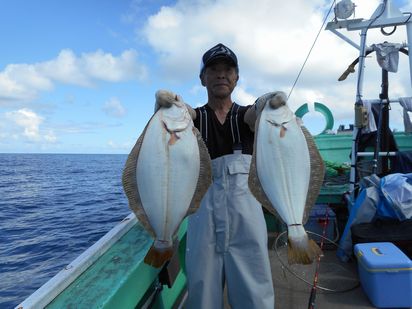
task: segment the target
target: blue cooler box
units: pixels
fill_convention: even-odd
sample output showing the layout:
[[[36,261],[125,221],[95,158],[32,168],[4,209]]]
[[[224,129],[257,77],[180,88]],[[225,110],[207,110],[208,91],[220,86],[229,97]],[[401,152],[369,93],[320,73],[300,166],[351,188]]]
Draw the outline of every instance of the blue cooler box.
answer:
[[[362,243],[354,245],[354,250],[358,263],[358,270],[361,283],[363,289],[374,306],[381,308],[395,307],[400,308],[408,308],[412,307],[412,262],[400,249],[390,242],[378,242],[376,243]]]

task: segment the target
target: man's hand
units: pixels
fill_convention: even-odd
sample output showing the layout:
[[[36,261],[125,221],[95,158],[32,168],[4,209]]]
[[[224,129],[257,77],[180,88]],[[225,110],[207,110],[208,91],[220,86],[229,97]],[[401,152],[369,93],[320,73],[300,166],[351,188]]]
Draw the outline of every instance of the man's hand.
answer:
[[[155,105],[155,113],[161,107],[163,107],[168,108],[172,106],[172,104],[182,104],[183,102],[182,98],[176,94],[170,91],[166,90],[158,90],[155,95],[156,100]]]
[[[252,107],[246,112],[245,117],[245,122],[248,124],[252,131],[254,131],[255,122],[258,116],[262,111],[267,104],[272,108],[276,109],[281,106],[286,104],[287,100],[287,97],[285,93],[280,91],[273,92],[267,93],[261,96],[257,99]]]
[[[179,106],[186,105],[187,108],[190,115],[193,120],[196,118],[196,113],[193,108],[184,102],[181,96],[167,90],[158,90],[155,95],[156,100],[154,112],[156,113],[161,107],[168,108],[169,108],[174,104],[175,104]]]
[[[271,92],[263,95],[256,100],[255,104],[255,108],[258,115],[262,111],[267,103],[270,107],[275,109],[283,105],[286,105],[287,99],[287,97],[285,93],[281,91],[277,91],[275,92]]]

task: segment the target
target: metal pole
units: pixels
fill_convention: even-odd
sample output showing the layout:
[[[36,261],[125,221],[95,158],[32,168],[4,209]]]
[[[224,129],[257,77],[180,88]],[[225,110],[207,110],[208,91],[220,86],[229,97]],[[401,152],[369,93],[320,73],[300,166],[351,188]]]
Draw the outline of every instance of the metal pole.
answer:
[[[358,81],[357,86],[356,103],[362,104],[361,102],[362,98],[363,86],[364,72],[366,53],[366,45],[367,29],[365,28],[361,30],[361,45],[358,69],[359,67],[358,74]]]
[[[359,66],[357,84],[357,89],[355,107],[363,105],[362,100],[363,83],[364,73],[364,66],[366,54],[366,43],[367,29],[365,28],[361,30],[361,40],[359,62]],[[355,199],[355,195],[354,188],[356,180],[356,167],[355,169],[357,157],[356,151],[357,153],[356,141],[358,133],[359,128],[355,126],[354,127],[352,141],[351,161],[350,182],[350,186],[351,202],[353,203]]]
[[[351,45],[358,50],[362,49],[360,47],[360,46],[345,36],[335,29],[328,29],[337,36]]]
[[[377,153],[380,151],[388,151],[389,147],[389,130],[390,132],[389,123],[389,103],[382,103],[381,109],[382,117],[381,129],[377,132],[378,136],[380,133],[379,142],[377,148],[376,158],[378,161],[378,157]],[[380,100],[388,100],[388,91],[389,85],[388,70],[382,70],[382,91],[380,95]],[[382,173],[385,175],[387,174],[389,170],[388,157],[381,158]]]
[[[407,24],[406,25],[407,39],[407,43],[409,54],[409,58],[410,76],[410,82],[412,87],[412,54],[411,50],[412,40],[412,20],[409,20]]]

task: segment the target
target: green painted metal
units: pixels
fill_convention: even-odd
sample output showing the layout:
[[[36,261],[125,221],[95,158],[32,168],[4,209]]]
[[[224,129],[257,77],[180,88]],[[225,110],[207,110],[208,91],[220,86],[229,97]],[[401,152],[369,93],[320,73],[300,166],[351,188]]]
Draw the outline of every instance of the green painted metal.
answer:
[[[349,184],[344,184],[346,185],[335,185],[328,187],[322,187],[320,193],[317,198],[316,203],[321,204],[346,204],[346,203],[343,198],[344,193],[348,192],[350,188],[349,189]]]
[[[348,134],[336,135],[321,134],[314,137],[315,142],[324,161],[332,162],[338,164],[346,163],[350,165],[350,157],[352,142],[352,133]],[[326,203],[333,204],[345,204],[343,197],[344,193],[349,190],[349,184],[342,185],[338,185],[322,186],[316,202],[322,204]]]
[[[185,235],[180,238],[181,239],[179,245],[179,259],[181,267],[185,275],[186,272],[185,265],[186,244],[186,234]],[[187,227],[187,219],[185,219],[182,224],[181,229],[182,230],[186,231],[184,232],[186,233]]]
[[[153,309],[165,309],[172,308],[176,305],[176,301],[180,298],[185,291],[186,291],[187,281],[184,269],[185,263],[186,239],[187,223],[187,219],[185,219],[179,228],[178,234],[179,244],[178,250],[180,266],[181,268],[174,283],[172,287],[170,288],[165,285],[162,286],[162,292],[158,295],[156,300],[153,304]]]
[[[287,228],[285,224],[278,218],[276,217],[272,214],[265,210],[264,209],[264,214],[266,225],[268,232],[271,232],[280,233],[286,230]]]
[[[185,260],[186,242],[187,220],[186,218],[182,223],[179,229],[178,233],[179,245],[178,249],[179,259],[181,269],[171,289],[164,285],[161,292],[157,298],[156,302],[153,305],[153,309],[165,309],[172,308],[176,305],[176,301],[180,298],[186,289],[187,283],[185,272]]]
[[[412,134],[409,133],[409,134],[402,132],[395,132],[394,135],[394,137],[398,146],[399,150],[404,151],[411,151],[412,149]]]
[[[153,309],[167,309],[175,307],[176,300],[180,298],[181,294],[186,290],[186,277],[183,271],[180,271],[173,285],[173,288],[169,289],[169,288],[163,285],[163,289],[153,304]]]
[[[332,130],[334,125],[334,118],[331,112],[327,106],[321,103],[317,102],[315,102],[314,105],[315,111],[317,111],[324,115],[324,116],[326,120],[326,124],[324,129],[321,134],[324,133],[329,130]]]
[[[142,299],[147,291],[157,279],[158,274],[161,269],[157,269],[145,264],[143,260],[153,241],[140,224],[137,224],[126,234],[64,291],[45,308],[134,308]],[[163,307],[158,308],[171,308],[179,295],[181,294],[186,284],[186,279],[182,271],[170,289],[165,285],[159,297]],[[185,237],[186,229],[186,223],[184,223],[179,230],[178,236],[180,240]]]
[[[333,135],[322,134],[314,137],[315,142],[319,150],[323,160],[338,163],[345,163],[350,164],[351,160],[350,159],[352,140],[352,135],[350,131],[349,134]],[[317,199],[317,203],[330,203],[334,204],[345,203],[342,199],[344,193],[349,190],[349,184],[343,185],[323,186]],[[395,132],[394,137],[400,151],[412,151],[412,135],[401,132]],[[373,149],[367,149],[367,151],[373,151]]]
[[[321,133],[319,134],[322,134],[329,130],[332,130],[334,125],[334,120],[333,116],[331,112],[327,106],[321,103],[315,101],[314,105],[314,109],[322,114],[325,118],[326,122],[325,127]],[[305,114],[309,112],[308,104],[306,103],[302,105],[295,111],[295,115],[300,118],[303,118]]]
[[[350,163],[350,156],[352,144],[352,136],[351,132],[348,134],[341,134],[333,135],[323,134],[315,136],[314,139],[323,159],[327,161],[339,163]],[[398,146],[398,148],[402,151],[412,150],[412,135],[401,132],[395,132],[394,137]]]
[[[142,227],[138,223],[127,233],[62,293],[46,308],[110,308],[107,304],[115,304],[119,308],[132,308],[142,296],[157,274],[157,270],[142,264],[143,259],[146,253],[152,244],[152,240]],[[133,281],[134,288],[133,289],[128,281]],[[122,294],[128,296],[121,299]]]
[[[295,111],[295,115],[300,118],[303,118],[304,115],[309,112],[308,104],[306,103],[302,105]]]
[[[323,160],[333,162],[340,163],[351,162],[350,157],[352,142],[352,135],[334,135],[322,134],[314,137],[315,142],[323,159]]]

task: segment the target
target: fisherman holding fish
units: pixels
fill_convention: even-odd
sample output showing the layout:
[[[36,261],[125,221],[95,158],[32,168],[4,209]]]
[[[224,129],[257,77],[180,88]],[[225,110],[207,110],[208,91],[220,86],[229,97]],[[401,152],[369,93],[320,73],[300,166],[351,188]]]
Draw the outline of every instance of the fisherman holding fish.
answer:
[[[248,177],[254,142],[254,128],[257,114],[264,107],[255,105],[241,106],[232,101],[231,95],[239,78],[238,60],[234,52],[223,44],[219,44],[205,52],[202,58],[200,73],[201,84],[207,89],[208,103],[196,109],[188,108],[196,127],[200,132],[212,160],[212,173],[213,181],[204,197],[198,210],[188,218],[186,265],[188,284],[188,293],[187,308],[203,308],[208,309],[223,308],[223,291],[226,283],[229,304],[234,308],[243,308],[274,309],[274,293],[267,244],[267,230],[261,205],[250,192],[248,185]]]
[[[234,308],[274,309],[274,294],[267,245],[267,229],[261,205],[282,220],[288,227],[288,263],[309,264],[322,253],[317,244],[309,238],[304,228],[309,211],[315,202],[323,182],[324,164],[313,138],[288,106],[286,94],[280,91],[268,93],[258,98],[253,105],[241,106],[232,101],[231,95],[237,84],[239,73],[237,57],[232,50],[222,44],[218,44],[205,52],[202,58],[200,73],[201,84],[207,89],[208,102],[195,110],[185,103],[181,97],[167,90],[159,90],[156,94],[155,113],[149,121],[128,157],[123,174],[123,186],[131,208],[147,231],[153,236],[154,242],[144,259],[145,263],[159,268],[172,258],[177,230],[184,218],[189,215],[187,234],[186,257],[186,270],[188,282],[187,308],[208,309],[223,308],[223,292],[226,284],[229,304]]]

